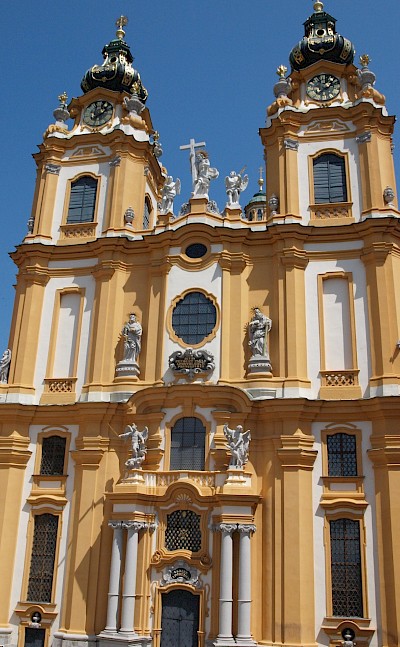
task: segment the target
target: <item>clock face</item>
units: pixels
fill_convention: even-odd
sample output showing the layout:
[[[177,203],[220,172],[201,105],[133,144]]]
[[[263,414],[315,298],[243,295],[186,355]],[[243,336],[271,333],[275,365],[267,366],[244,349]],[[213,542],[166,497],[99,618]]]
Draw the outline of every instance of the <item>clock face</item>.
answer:
[[[99,100],[92,103],[85,108],[83,115],[83,121],[88,125],[94,127],[100,126],[106,123],[111,117],[113,113],[113,105],[107,101]]]
[[[340,82],[338,78],[330,74],[319,74],[311,79],[307,84],[307,95],[312,99],[318,101],[325,101],[333,99],[339,94],[340,88]]]

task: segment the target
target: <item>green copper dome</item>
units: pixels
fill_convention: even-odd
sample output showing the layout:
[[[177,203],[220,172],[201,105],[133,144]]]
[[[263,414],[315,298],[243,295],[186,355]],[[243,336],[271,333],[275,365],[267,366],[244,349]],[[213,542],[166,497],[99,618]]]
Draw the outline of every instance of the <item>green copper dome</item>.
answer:
[[[139,72],[132,67],[133,59],[129,46],[123,39],[125,33],[122,28],[128,23],[127,18],[121,16],[116,23],[118,28],[115,39],[111,40],[102,50],[104,61],[102,65],[95,65],[86,72],[81,82],[81,87],[84,93],[89,91],[96,87],[100,87],[119,92],[125,91],[137,95],[143,103],[146,101],[148,94],[141,81]]]
[[[351,42],[336,32],[336,19],[323,10],[323,3],[318,1],[314,5],[314,13],[304,22],[305,34],[302,40],[292,49],[289,59],[293,70],[298,70],[303,69],[322,59],[341,64],[348,64],[353,62],[355,51]]]

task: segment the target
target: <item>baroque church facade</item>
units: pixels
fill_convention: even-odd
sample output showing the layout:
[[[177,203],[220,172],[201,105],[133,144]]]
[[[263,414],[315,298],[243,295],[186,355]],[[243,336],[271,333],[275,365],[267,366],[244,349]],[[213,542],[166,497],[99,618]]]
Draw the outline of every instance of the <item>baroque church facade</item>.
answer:
[[[259,130],[266,161],[266,183],[243,210],[239,198],[248,178],[235,171],[226,178],[227,206],[220,214],[208,191],[217,174],[204,147],[193,141],[189,145],[193,184],[192,197],[174,214],[174,200],[181,186],[161,163],[161,147],[146,105],[147,95],[124,35],[125,19],[117,21],[117,36],[103,49],[104,64],[90,68],[82,80],[82,94],[68,104],[64,95],[36,155],[37,177],[28,234],[12,255],[18,272],[9,346],[0,363],[0,576],[0,647],[141,647],[270,646],[398,646],[400,619],[400,341],[400,231],[392,151],[393,118],[388,113],[365,54],[357,67],[352,43],[336,31],[335,21],[318,0],[304,26],[304,36],[290,53],[290,72],[282,65],[264,126]]]

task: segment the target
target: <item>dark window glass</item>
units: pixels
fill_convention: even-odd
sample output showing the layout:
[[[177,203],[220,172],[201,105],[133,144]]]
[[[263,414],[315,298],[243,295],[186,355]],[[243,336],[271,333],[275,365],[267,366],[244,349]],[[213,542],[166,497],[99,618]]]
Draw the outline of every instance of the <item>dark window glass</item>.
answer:
[[[189,550],[193,552],[198,552],[201,548],[200,516],[189,510],[177,510],[167,516],[167,523],[165,535],[165,543],[167,550]]]
[[[143,229],[148,229],[150,225],[150,221],[151,205],[149,200],[146,196],[144,204],[143,219]]]
[[[199,243],[195,243],[188,246],[185,251],[186,255],[191,258],[200,258],[204,256],[207,252],[207,247],[203,244]]]
[[[360,540],[360,526],[358,520],[344,519],[339,519],[330,522],[331,555],[332,596],[333,616],[348,617],[363,617],[362,588],[361,563]]]
[[[333,154],[324,154],[313,160],[314,184],[314,190],[315,204],[328,203],[347,202],[346,174],[345,173],[345,162],[344,158]]]
[[[58,524],[58,516],[47,514],[36,515],[34,519],[34,533],[29,577],[27,597],[27,601],[42,602],[51,602],[52,587],[53,580]]]
[[[72,183],[68,213],[67,219],[67,223],[74,223],[91,222],[94,220],[97,186],[97,180],[89,176],[84,176]]]
[[[327,436],[328,468],[328,476],[357,476],[357,463],[356,440],[356,436],[343,433],[339,433]]]
[[[45,629],[41,628],[35,628],[25,627],[25,640],[24,647],[43,647],[45,640]]]
[[[260,221],[263,219],[263,213],[261,209],[258,209],[257,212],[257,220]]]
[[[200,292],[190,292],[176,304],[172,314],[172,327],[176,335],[180,338],[187,344],[198,344],[213,331],[216,323],[216,308],[212,301]]]
[[[170,470],[180,470],[184,469],[191,470],[204,470],[205,454],[205,435],[206,431],[200,419],[193,417],[186,417],[178,420],[175,424],[171,431]]]
[[[40,475],[62,475],[64,471],[65,450],[66,446],[66,439],[58,436],[52,436],[50,437],[43,438],[42,447],[42,453],[40,469]]]

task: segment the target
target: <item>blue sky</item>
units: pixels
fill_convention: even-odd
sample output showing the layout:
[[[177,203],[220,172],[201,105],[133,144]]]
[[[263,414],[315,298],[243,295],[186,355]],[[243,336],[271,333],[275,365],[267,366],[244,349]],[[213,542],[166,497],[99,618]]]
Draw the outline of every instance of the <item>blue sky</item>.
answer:
[[[23,239],[31,209],[35,178],[35,164],[30,155],[36,151],[46,127],[54,122],[53,111],[58,104],[57,97],[64,89],[70,98],[80,95],[80,79],[89,67],[102,61],[101,49],[115,34],[115,21],[121,13],[128,17],[126,36],[143,82],[149,93],[147,104],[164,150],[162,161],[170,174],[181,179],[182,189],[175,210],[191,195],[188,154],[178,149],[192,138],[206,142],[212,165],[219,169],[221,177],[212,184],[210,195],[223,210],[225,202],[224,178],[232,169],[239,170],[246,164],[251,183],[240,201],[245,204],[257,189],[258,169],[263,163],[263,153],[257,130],[264,125],[266,108],[273,100],[273,86],[277,78],[275,71],[279,63],[287,64],[290,50],[303,34],[303,23],[312,12],[313,2],[309,0],[287,0],[281,3],[270,0],[118,0],[71,0],[67,3],[50,0],[23,0],[17,3],[0,0],[2,56],[0,118],[3,148],[1,158],[0,193],[1,216],[0,265],[2,276],[0,291],[0,354],[7,346],[14,297],[15,267],[8,255]],[[370,67],[377,75],[376,88],[386,95],[389,114],[400,113],[398,27],[400,20],[399,0],[382,0],[379,6],[374,0],[327,0],[324,8],[336,18],[338,31],[353,41],[358,56],[368,52],[372,60]],[[396,166],[400,168],[399,132],[394,138]]]

